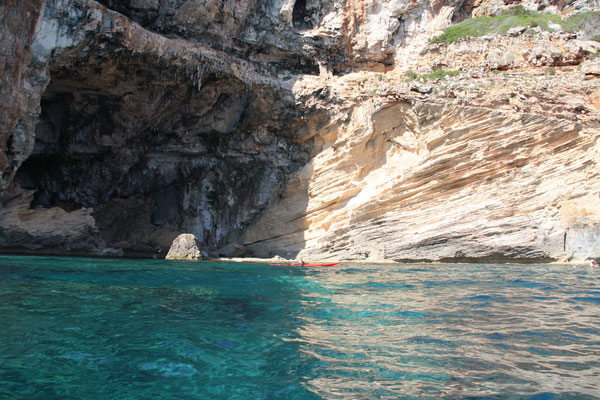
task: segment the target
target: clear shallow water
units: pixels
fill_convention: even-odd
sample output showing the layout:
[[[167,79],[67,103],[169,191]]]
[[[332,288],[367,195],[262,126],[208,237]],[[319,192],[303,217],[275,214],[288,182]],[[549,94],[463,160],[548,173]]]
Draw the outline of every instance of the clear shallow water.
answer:
[[[553,266],[439,265],[342,265],[331,268],[299,268],[244,264],[179,263],[155,260],[121,260],[0,256],[0,399],[472,399],[600,399],[600,271],[585,267]]]

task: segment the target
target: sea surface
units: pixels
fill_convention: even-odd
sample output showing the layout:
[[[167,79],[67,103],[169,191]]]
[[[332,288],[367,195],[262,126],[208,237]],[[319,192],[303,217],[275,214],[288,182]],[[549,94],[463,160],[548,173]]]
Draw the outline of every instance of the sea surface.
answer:
[[[409,264],[405,265],[341,264],[335,267],[309,268],[271,266],[263,264],[170,262],[159,260],[101,259],[0,256],[0,399],[442,399],[600,399],[600,270],[587,267],[544,265]]]

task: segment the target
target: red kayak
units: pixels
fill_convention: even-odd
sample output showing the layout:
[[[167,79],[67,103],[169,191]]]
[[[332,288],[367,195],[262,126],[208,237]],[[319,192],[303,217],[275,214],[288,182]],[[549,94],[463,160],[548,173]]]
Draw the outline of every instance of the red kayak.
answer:
[[[268,265],[279,266],[291,266],[298,267],[302,266],[309,267],[325,267],[338,265],[337,261],[334,263],[306,263],[302,264],[296,263],[292,264],[288,263],[271,263]]]

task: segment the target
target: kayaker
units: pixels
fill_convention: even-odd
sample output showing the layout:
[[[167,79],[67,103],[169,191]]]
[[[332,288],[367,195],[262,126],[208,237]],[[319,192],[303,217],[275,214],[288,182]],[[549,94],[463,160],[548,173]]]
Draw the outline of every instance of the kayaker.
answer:
[[[589,266],[592,267],[598,267],[598,265],[594,259],[593,259],[591,260],[590,261]]]
[[[299,262],[300,266],[304,266],[305,264],[305,262],[304,262],[302,257],[300,257]]]

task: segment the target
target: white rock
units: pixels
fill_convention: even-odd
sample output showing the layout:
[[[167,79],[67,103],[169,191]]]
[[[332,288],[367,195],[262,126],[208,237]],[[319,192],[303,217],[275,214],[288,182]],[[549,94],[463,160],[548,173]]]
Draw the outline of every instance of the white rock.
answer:
[[[166,257],[167,260],[197,260],[205,258],[201,250],[202,245],[193,234],[180,234],[173,242]]]
[[[589,60],[582,63],[580,68],[583,73],[587,75],[595,75],[600,76],[600,58],[596,58],[595,60]]]
[[[515,55],[512,51],[503,49],[496,48],[491,50],[488,54],[487,58],[486,63],[489,68],[493,70],[498,69],[507,69],[513,66],[515,59]]]
[[[515,27],[508,30],[507,33],[508,36],[518,36],[522,34],[527,28],[528,27],[519,26],[517,27]]]
[[[548,28],[552,30],[557,32],[561,32],[563,31],[561,26],[558,24],[554,24],[556,23],[549,22],[548,24]]]

